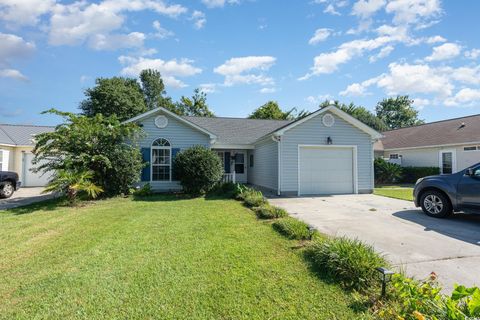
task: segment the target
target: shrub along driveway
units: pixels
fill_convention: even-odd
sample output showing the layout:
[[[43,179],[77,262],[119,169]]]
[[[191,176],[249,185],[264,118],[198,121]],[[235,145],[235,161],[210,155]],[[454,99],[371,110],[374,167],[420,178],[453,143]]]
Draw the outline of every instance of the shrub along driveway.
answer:
[[[260,221],[238,201],[221,199],[185,199],[172,196],[154,196],[139,201],[121,198],[91,202],[80,208],[57,207],[54,201],[42,204],[0,212],[0,319],[279,319],[355,319],[359,316],[349,307],[355,303],[353,297],[335,285],[322,281],[304,260],[296,241],[287,240],[272,229],[269,222]]]
[[[439,276],[440,281],[449,292],[455,282],[467,285],[480,284],[478,268],[480,264],[480,216],[460,214],[446,220],[432,218],[425,215],[420,210],[415,208],[412,202],[373,195],[341,195],[337,196],[290,198],[273,198],[269,201],[274,205],[282,207],[292,215],[314,226],[321,232],[331,235],[345,235],[353,238],[357,238],[375,246],[379,251],[385,253],[388,259],[398,266],[406,268],[407,274],[420,278],[425,278],[430,272],[435,271]]]

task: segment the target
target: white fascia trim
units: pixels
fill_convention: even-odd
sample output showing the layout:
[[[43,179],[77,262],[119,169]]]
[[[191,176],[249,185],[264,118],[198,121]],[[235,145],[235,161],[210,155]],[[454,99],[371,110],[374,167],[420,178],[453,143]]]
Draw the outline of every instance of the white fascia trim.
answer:
[[[193,123],[174,113],[162,107],[157,107],[159,108],[153,109],[130,119],[123,122],[124,123],[138,122],[139,121],[159,112],[162,112],[173,118],[190,126],[210,136],[211,141],[212,139],[211,143],[214,143],[217,138],[217,136],[205,129]]]
[[[8,144],[0,143],[0,146],[13,147],[19,147],[16,145],[12,144]]]
[[[215,143],[211,145],[211,149],[255,149],[254,145],[235,144],[219,144]]]
[[[384,136],[378,132],[360,121],[332,105],[330,105],[315,112],[299,120],[294,122],[279,130],[273,133],[276,135],[283,135],[287,131],[319,115],[329,111],[335,114],[347,122],[348,122],[354,126],[370,135],[374,139],[379,139]]]
[[[475,142],[470,142],[454,143],[450,144],[434,145],[422,146],[414,147],[394,148],[386,148],[382,150],[375,150],[378,151],[382,151],[386,152],[395,151],[407,150],[416,149],[438,148],[445,147],[462,146],[466,146],[471,145],[480,144],[480,141],[473,141]]]

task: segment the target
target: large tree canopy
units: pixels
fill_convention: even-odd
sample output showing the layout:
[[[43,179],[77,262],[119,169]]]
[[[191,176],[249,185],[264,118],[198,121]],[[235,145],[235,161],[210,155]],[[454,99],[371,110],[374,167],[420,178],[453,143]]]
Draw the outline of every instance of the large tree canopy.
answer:
[[[349,105],[335,101],[332,103],[326,100],[320,104],[320,108],[322,108],[333,104],[335,106],[341,110],[349,114],[372,128],[378,131],[383,131],[388,130],[387,125],[379,118],[375,114],[371,112],[367,109],[361,106],[357,106],[351,103]]]
[[[409,99],[409,96],[405,95],[406,96],[398,96],[394,98],[389,98],[385,99],[378,103],[375,109],[377,117],[383,121],[387,125],[389,129],[396,129],[425,123],[424,121],[418,118],[419,112],[412,107],[413,100]]]
[[[112,78],[98,78],[96,81],[96,86],[85,90],[86,99],[80,103],[80,108],[85,116],[91,117],[98,114],[108,117],[115,114],[120,121],[124,121],[147,111],[143,92],[138,82],[134,79],[118,77]]]
[[[64,123],[57,126],[53,132],[42,133],[36,136],[36,145],[33,152],[35,156],[33,162],[37,170],[44,172],[56,172],[62,170],[81,172],[93,172],[92,182],[103,189],[107,195],[114,195],[128,192],[131,185],[138,181],[143,165],[139,148],[135,146],[135,141],[142,130],[133,124],[121,124],[115,115],[106,118],[100,114],[90,117],[50,109],[47,113],[55,114],[64,117]]]
[[[194,90],[194,94],[191,98],[182,96],[179,102],[175,104],[175,109],[172,111],[180,115],[194,116],[207,117],[214,117],[215,115],[210,110],[207,104],[206,100],[207,98],[205,93],[201,91],[198,88]]]
[[[308,113],[303,110],[296,114],[296,108],[293,108],[289,111],[284,111],[281,109],[276,101],[268,101],[268,102],[256,109],[253,113],[248,116],[248,118],[253,119],[260,119],[283,120],[290,120],[300,118],[306,115]]]
[[[144,69],[140,74],[140,79],[145,100],[146,107],[150,110],[154,109],[158,107],[163,107],[172,111],[175,111],[175,104],[173,103],[171,98],[167,96],[163,80],[159,71],[151,69]]]

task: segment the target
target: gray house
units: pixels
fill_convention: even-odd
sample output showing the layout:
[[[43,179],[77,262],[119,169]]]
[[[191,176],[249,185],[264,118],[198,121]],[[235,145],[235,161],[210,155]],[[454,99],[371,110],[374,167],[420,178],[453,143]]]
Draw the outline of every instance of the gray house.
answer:
[[[430,167],[439,167],[442,174],[450,174],[464,169],[470,166],[480,162],[480,115],[475,115],[458,118],[445,120],[411,127],[388,131],[383,133],[384,138],[375,144],[375,154],[379,157],[383,157],[392,162],[405,166]]]
[[[256,120],[252,119],[226,118],[181,117],[163,108],[155,109],[126,121],[135,122],[142,126],[146,134],[139,142],[144,160],[151,164],[142,171],[142,183],[151,183],[152,189],[160,191],[172,191],[181,189],[179,182],[172,179],[172,160],[180,150],[196,145],[202,145],[215,150],[224,163],[225,175],[223,180],[247,183],[274,191],[280,195],[346,194],[353,193],[371,193],[374,187],[373,166],[374,153],[373,145],[382,135],[334,106],[329,106],[296,121]]]

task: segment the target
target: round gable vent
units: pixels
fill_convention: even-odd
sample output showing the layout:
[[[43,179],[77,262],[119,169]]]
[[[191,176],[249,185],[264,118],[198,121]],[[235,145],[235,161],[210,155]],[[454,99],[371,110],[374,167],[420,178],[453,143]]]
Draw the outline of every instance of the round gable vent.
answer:
[[[168,123],[168,121],[167,117],[161,115],[155,118],[155,125],[159,128],[163,128],[167,127]]]
[[[322,119],[323,124],[327,127],[332,127],[334,124],[335,123],[335,119],[333,115],[331,114],[325,114]]]

